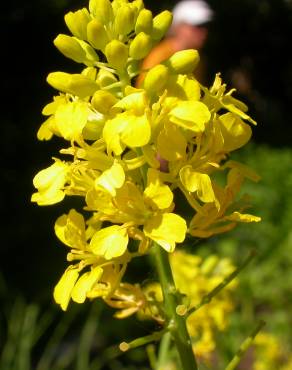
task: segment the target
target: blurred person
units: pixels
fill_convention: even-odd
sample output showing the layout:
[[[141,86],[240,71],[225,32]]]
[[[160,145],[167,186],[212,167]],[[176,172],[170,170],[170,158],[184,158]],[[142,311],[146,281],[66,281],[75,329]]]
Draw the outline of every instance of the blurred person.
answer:
[[[180,0],[174,7],[172,11],[173,15],[173,21],[169,31],[165,38],[157,45],[152,50],[144,60],[142,65],[142,69],[148,69],[160,63],[168,58],[178,51],[188,49],[195,49],[199,51],[200,55],[200,61],[194,73],[199,82],[206,84],[206,61],[201,51],[206,42],[208,35],[208,26],[213,18],[214,14],[209,5],[203,0]],[[144,78],[145,74],[142,73],[138,78],[136,85],[140,86]]]

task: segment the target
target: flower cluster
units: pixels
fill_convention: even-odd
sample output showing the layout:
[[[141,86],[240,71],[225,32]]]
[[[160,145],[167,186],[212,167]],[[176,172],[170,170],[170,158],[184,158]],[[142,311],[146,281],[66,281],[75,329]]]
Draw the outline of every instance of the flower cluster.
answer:
[[[141,71],[141,62],[155,44],[164,36],[172,21],[171,12],[164,11],[153,18],[151,11],[145,9],[142,0],[89,0],[89,8],[67,13],[64,19],[73,36],[59,35],[54,41],[55,46],[67,57],[83,65],[79,74],[72,74],[58,71],[48,74],[47,81],[58,93],[42,112],[47,118],[38,131],[38,140],[49,140],[54,136],[62,137],[66,144],[60,151],[61,158],[54,157],[52,165],[38,173],[33,180],[36,190],[31,199],[39,205],[50,205],[62,201],[65,196],[79,196],[85,201],[82,213],[72,209],[57,220],[55,226],[56,235],[70,250],[67,258],[71,263],[55,288],[54,299],[66,311],[70,299],[81,304],[85,299],[100,297],[110,304],[127,310],[128,315],[145,305],[145,297],[138,287],[121,281],[131,259],[147,254],[155,243],[168,252],[174,252],[176,244],[184,242],[187,233],[194,237],[204,238],[230,230],[239,222],[258,222],[260,218],[243,212],[248,206],[248,199],[244,196],[238,200],[237,196],[245,177],[257,182],[258,176],[244,165],[229,159],[229,154],[247,143],[251,137],[253,121],[247,113],[247,107],[232,96],[234,90],[228,91],[219,74],[210,88],[202,86],[191,74],[200,59],[197,50],[183,50],[147,71],[142,86],[135,87],[135,78]],[[190,219],[177,209],[176,193],[183,196],[193,212]],[[218,183],[216,177],[220,172],[227,180]]]

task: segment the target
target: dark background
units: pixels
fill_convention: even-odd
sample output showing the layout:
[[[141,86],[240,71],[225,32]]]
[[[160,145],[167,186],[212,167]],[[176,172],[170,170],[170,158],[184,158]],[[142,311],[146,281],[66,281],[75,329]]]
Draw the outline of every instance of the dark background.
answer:
[[[26,299],[41,302],[51,301],[52,288],[64,269],[66,250],[58,244],[53,232],[53,226],[56,218],[71,207],[71,201],[50,207],[40,207],[29,202],[33,191],[32,180],[35,173],[51,164],[51,156],[57,155],[58,143],[55,139],[50,142],[37,142],[36,133],[43,120],[41,113],[43,106],[51,100],[54,92],[46,83],[46,77],[49,72],[60,70],[78,73],[80,67],[64,58],[53,45],[53,40],[58,33],[68,33],[63,18],[64,14],[70,10],[76,10],[88,4],[84,1],[62,0],[32,0],[28,2],[12,1],[1,4],[1,58],[2,62],[1,85],[1,158],[2,162],[1,175],[1,243],[0,250],[1,272],[5,294],[12,296],[21,293]],[[290,42],[289,34],[292,22],[292,2],[281,0],[210,0],[210,4],[215,11],[216,17],[210,28],[210,35],[205,50],[208,59],[210,82],[213,78],[215,73],[220,71],[224,80],[230,87],[238,83],[237,79],[243,79],[246,87],[237,94],[249,105],[251,114],[259,124],[254,130],[253,142],[258,143],[265,143],[272,147],[279,148],[290,147],[292,136],[291,107],[292,97],[292,65],[289,55]],[[155,13],[163,9],[171,9],[176,1],[154,1],[146,0],[145,5]]]

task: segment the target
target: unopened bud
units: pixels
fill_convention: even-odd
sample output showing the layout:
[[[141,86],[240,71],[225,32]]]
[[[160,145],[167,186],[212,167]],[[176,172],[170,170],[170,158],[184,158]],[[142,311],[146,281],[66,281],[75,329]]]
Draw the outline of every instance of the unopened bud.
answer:
[[[193,49],[189,49],[185,50],[182,50],[177,52],[168,59],[165,63],[165,65],[169,68],[171,72],[181,74],[185,74],[193,72],[196,67],[198,64],[200,59],[198,51]]]
[[[83,63],[86,59],[86,54],[82,47],[80,46],[79,42],[75,39],[73,37],[62,34],[60,34],[55,38],[54,43],[54,44],[62,54],[78,63]]]
[[[90,0],[89,3],[89,9],[96,19],[100,21],[103,24],[107,24],[113,20],[113,11],[110,0]]]
[[[140,12],[144,7],[144,5],[143,0],[134,0],[131,4],[131,6],[135,7],[137,10],[137,12]]]
[[[159,92],[163,89],[167,82],[169,71],[167,67],[165,65],[159,64],[149,70],[145,77],[144,81],[144,85],[143,85],[146,91],[151,92]]]
[[[143,32],[140,32],[132,41],[130,45],[129,52],[130,57],[137,60],[143,59],[150,51],[152,47],[152,41],[150,36]]]
[[[139,34],[140,32],[144,32],[148,34],[151,34],[153,26],[153,18],[152,13],[151,11],[146,9],[142,9],[138,15],[136,22],[135,29],[136,34]]]
[[[93,95],[98,88],[98,86],[96,82],[82,75],[78,74],[71,74],[63,72],[52,72],[47,77],[47,82],[53,87],[58,90],[62,92],[67,93],[78,96],[82,98]]]
[[[126,65],[128,58],[128,48],[125,44],[120,41],[116,40],[113,40],[109,43],[108,43],[105,49],[105,54],[109,65],[118,70],[123,70]]]
[[[86,28],[91,19],[88,10],[87,11],[86,7],[75,12],[70,12],[65,15],[65,22],[67,26],[70,31],[74,36],[83,40],[86,40],[87,34]]]
[[[94,49],[86,42],[82,40],[78,40],[77,38],[77,40],[84,51],[86,56],[86,60],[83,62],[88,66],[94,66],[95,62],[96,62],[100,59],[99,58]]]
[[[135,17],[135,11],[130,6],[126,5],[123,5],[119,7],[115,16],[114,27],[114,29],[117,35],[126,35],[134,29]]]
[[[166,10],[154,17],[153,22],[153,27],[152,38],[157,41],[161,40],[168,30],[172,22],[172,13]]]
[[[113,105],[117,102],[117,98],[114,95],[107,91],[101,90],[97,90],[94,94],[91,101],[92,106],[98,111],[103,114],[106,114]]]
[[[100,86],[102,88],[110,85],[118,81],[114,74],[106,70],[102,69],[100,69],[98,73],[96,81]]]
[[[94,19],[88,23],[87,28],[87,38],[90,44],[95,48],[99,50],[103,50],[108,42],[108,37],[105,29],[103,25],[98,20]]]

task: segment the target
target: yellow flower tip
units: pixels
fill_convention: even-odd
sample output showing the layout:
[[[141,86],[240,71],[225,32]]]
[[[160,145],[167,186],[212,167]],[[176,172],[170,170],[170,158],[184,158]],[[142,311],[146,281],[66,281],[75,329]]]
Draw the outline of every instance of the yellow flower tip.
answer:
[[[181,316],[185,316],[188,310],[186,306],[182,304],[183,305],[179,305],[176,307],[176,311],[177,315]]]
[[[191,73],[194,71],[198,64],[200,59],[198,51],[193,49],[185,49],[187,50],[182,50],[177,52],[168,59],[165,63],[165,65],[169,67],[172,72],[173,73],[182,74],[186,74]]]
[[[105,29],[102,23],[100,22],[96,19],[92,19],[87,25],[87,29],[86,31],[88,42],[95,48],[99,50],[104,50],[105,47],[109,40]]]
[[[75,12],[70,12],[65,15],[64,19],[67,26],[70,31],[74,36],[83,40],[86,40],[87,36],[86,28],[88,23],[91,19],[88,10],[85,8],[78,10]]]
[[[119,349],[123,352],[125,352],[129,350],[130,349],[130,345],[126,342],[123,342],[119,344]]]
[[[123,70],[125,67],[127,63],[128,57],[128,47],[122,42],[118,40],[113,40],[107,44],[105,50],[105,54],[108,62],[110,66],[118,70]]]
[[[71,74],[63,72],[51,72],[47,77],[47,82],[54,88],[62,92],[67,93],[84,98],[92,95],[98,89],[98,85],[90,79],[84,76],[76,74]]]
[[[140,32],[132,41],[130,45],[129,52],[129,56],[133,58],[133,59],[140,60],[147,56],[150,51],[152,47],[152,42],[151,37],[147,34],[143,32]]]
[[[106,24],[110,23],[113,19],[113,9],[110,1],[108,0],[90,0],[89,3],[89,9],[93,16],[102,23],[106,25]]]
[[[154,40],[157,41],[161,40],[164,36],[168,30],[172,22],[173,17],[171,12],[167,10],[165,10],[154,17],[153,22],[153,30],[151,35]]]
[[[86,55],[84,51],[77,40],[70,36],[65,35],[63,34],[59,34],[54,40],[54,44],[62,54],[78,63],[83,63],[86,59]]]
[[[126,35],[130,33],[134,28],[135,22],[135,12],[134,8],[129,5],[125,4],[122,4],[117,10],[114,21],[114,31],[115,31],[117,35]]]
[[[136,21],[135,28],[135,33],[138,34],[141,32],[146,32],[144,33],[150,34],[152,33],[153,25],[153,18],[152,13],[150,10],[146,9],[142,9],[139,13]]]
[[[169,69],[165,65],[159,64],[149,70],[146,75],[143,84],[144,89],[151,94],[152,93],[159,93],[165,86],[167,82],[169,74]]]
[[[103,114],[109,113],[108,112],[113,105],[117,103],[117,99],[114,95],[107,91],[103,90],[99,90],[94,93],[94,94],[91,101],[92,106],[99,112]]]

